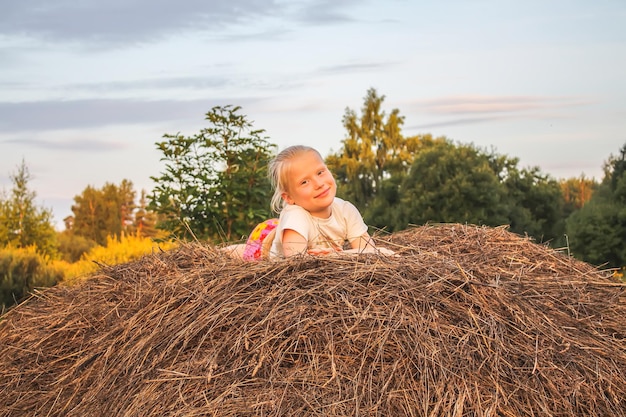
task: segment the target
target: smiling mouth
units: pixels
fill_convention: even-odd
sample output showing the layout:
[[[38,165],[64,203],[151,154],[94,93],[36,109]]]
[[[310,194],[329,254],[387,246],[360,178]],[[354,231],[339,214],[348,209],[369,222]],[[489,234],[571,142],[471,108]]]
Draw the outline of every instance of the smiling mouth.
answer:
[[[321,193],[314,197],[316,198],[320,198],[324,197],[329,193],[330,189],[331,188],[328,188]]]

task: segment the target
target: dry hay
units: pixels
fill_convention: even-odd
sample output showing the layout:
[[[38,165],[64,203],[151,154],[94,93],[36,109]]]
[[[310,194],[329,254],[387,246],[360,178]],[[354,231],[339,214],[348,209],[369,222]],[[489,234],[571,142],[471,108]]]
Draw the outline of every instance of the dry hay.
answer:
[[[189,244],[171,252],[148,256],[136,262],[105,268],[79,288],[51,288],[8,312],[0,324],[0,416],[341,416],[626,416],[626,366],[625,285],[614,281],[605,272],[501,229],[453,224],[420,227],[378,239],[402,254],[398,257],[303,258],[277,262],[241,263],[201,244]]]

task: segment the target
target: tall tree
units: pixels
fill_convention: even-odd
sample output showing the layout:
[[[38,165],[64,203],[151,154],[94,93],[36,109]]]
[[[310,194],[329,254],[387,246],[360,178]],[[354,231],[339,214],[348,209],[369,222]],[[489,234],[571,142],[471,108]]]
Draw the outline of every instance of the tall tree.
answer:
[[[134,215],[133,232],[140,237],[148,237],[153,238],[158,237],[161,233],[156,229],[157,221],[157,214],[147,209],[147,204],[148,206],[146,191],[142,190],[137,208]]]
[[[409,221],[402,209],[402,196],[406,189],[406,181],[411,169],[411,164],[416,156],[422,151],[438,144],[442,145],[448,141],[445,137],[434,138],[428,133],[405,138],[403,148],[401,152],[402,157],[394,159],[395,163],[390,163],[391,169],[385,173],[378,191],[372,196],[368,205],[363,211],[363,216],[367,223],[371,226],[391,232],[406,228]]]
[[[238,239],[249,233],[254,224],[270,216],[269,205],[271,190],[267,174],[267,166],[277,147],[272,144],[263,136],[264,130],[256,130],[244,115],[239,114],[240,106],[214,106],[205,116],[210,125],[192,137],[164,134],[165,140],[155,144],[164,156],[160,159],[166,163],[165,170],[159,177],[150,177],[157,183],[150,198],[149,207],[161,217],[159,227],[175,234],[180,238],[193,238],[223,240]]]
[[[56,232],[52,223],[52,211],[35,204],[36,193],[28,188],[31,176],[24,160],[19,165],[16,173],[10,176],[13,186],[8,198],[0,200],[0,246],[10,245],[16,248],[25,248],[31,246],[35,246],[38,252],[45,255],[55,256],[57,252]]]
[[[566,222],[566,229],[573,255],[579,258],[596,265],[604,265],[617,268],[626,266],[626,215],[626,143],[620,150],[617,156],[611,155],[605,164],[603,180],[591,197],[590,201],[569,217]]]
[[[407,140],[402,136],[401,127],[404,122],[404,116],[401,116],[398,109],[393,109],[387,117],[382,108],[385,96],[379,96],[374,88],[370,88],[365,97],[360,116],[353,110],[347,107],[343,119],[343,124],[347,132],[346,138],[342,142],[342,148],[335,154],[329,155],[326,159],[327,164],[335,176],[338,187],[338,194],[354,203],[363,212],[381,188],[383,180],[396,173],[405,171],[411,163],[413,148],[418,142],[411,140]]]
[[[119,222],[120,233],[121,235],[126,234],[133,228],[134,222],[134,212],[137,207],[135,203],[136,196],[136,192],[134,191],[132,182],[125,179],[117,187],[112,184],[106,184],[104,189],[105,197],[113,205],[112,210],[117,210]]]
[[[72,224],[72,232],[76,235],[85,237],[94,241],[100,245],[106,245],[108,236],[120,238],[133,223],[133,217],[135,194],[132,183],[124,178],[119,186],[107,182],[100,190],[88,185],[80,195],[74,197],[75,204],[71,208],[74,215],[72,221],[66,220],[66,224]]]
[[[599,184],[593,179],[586,178],[584,174],[579,177],[562,180],[561,179],[560,184],[564,202],[564,217],[565,219],[575,211],[583,207],[586,203],[590,201],[592,195]]]

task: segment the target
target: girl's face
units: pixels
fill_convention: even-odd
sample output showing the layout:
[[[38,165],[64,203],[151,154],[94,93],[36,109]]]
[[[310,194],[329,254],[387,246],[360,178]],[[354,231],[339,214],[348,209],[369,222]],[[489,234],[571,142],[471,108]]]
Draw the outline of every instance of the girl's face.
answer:
[[[294,204],[299,206],[310,212],[312,216],[322,218],[328,218],[331,213],[331,206],[336,194],[336,184],[333,176],[317,153],[312,151],[308,151],[300,154],[292,158],[288,166],[288,180],[286,186],[286,191],[282,195],[283,199],[289,204]]]

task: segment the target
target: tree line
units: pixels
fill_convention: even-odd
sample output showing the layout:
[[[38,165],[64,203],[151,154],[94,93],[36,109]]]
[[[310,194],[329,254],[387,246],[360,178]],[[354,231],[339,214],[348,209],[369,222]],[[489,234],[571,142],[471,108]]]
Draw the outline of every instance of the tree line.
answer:
[[[361,211],[367,224],[382,232],[393,232],[428,223],[454,222],[492,226],[509,225],[510,230],[558,248],[565,247],[573,256],[597,265],[616,268],[626,265],[626,145],[606,161],[601,182],[583,177],[557,180],[541,172],[538,167],[520,168],[518,159],[428,134],[403,136],[404,117],[397,108],[385,113],[383,106],[385,97],[369,88],[359,113],[347,107],[342,120],[346,133],[339,149],[326,156],[326,162],[337,180],[338,196],[353,202]],[[268,207],[272,191],[267,176],[267,164],[278,149],[260,128],[256,130],[238,106],[214,106],[206,115],[208,126],[195,135],[166,134],[155,145],[162,152],[163,172],[151,177],[156,186],[149,192],[142,190],[139,199],[131,181],[123,180],[119,185],[107,183],[101,188],[89,186],[74,198],[71,217],[64,219],[65,231],[54,231],[51,211],[35,204],[35,193],[28,189],[30,175],[24,160],[12,177],[13,189],[0,197],[0,281],[0,296],[4,305],[9,305],[37,286],[50,286],[63,279],[60,273],[36,273],[31,257],[41,257],[43,263],[56,259],[75,263],[96,245],[106,246],[108,240],[131,235],[154,240],[174,239],[207,241],[216,244],[244,239],[256,223],[273,216]],[[18,260],[15,254],[19,248],[29,252]]]

